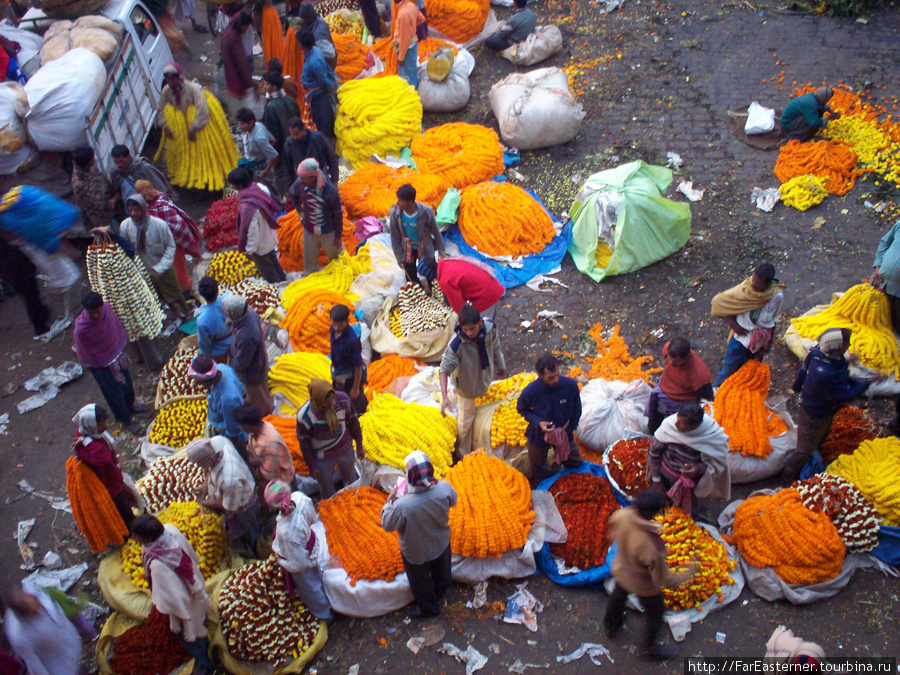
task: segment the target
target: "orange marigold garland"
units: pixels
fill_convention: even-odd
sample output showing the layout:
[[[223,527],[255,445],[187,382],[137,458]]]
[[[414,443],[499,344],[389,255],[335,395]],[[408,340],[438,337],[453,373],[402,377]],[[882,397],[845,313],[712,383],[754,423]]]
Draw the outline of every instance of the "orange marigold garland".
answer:
[[[345,489],[329,499],[318,503],[319,513],[326,530],[328,547],[331,555],[339,561],[351,579],[350,585],[354,587],[359,580],[372,581],[378,580],[391,581],[404,570],[400,551],[398,534],[394,532],[388,533],[381,527],[381,511],[387,499],[387,495],[373,488],[364,486],[356,489]]]
[[[389,354],[371,363],[367,370],[367,376],[368,382],[364,388],[366,396],[370,401],[377,395],[383,392],[392,385],[395,380],[402,377],[411,377],[418,373],[416,360],[412,358],[402,357],[396,354]]]
[[[782,580],[790,584],[812,585],[833,579],[842,569],[846,548],[836,527],[826,514],[813,512],[803,505],[800,494],[796,489],[789,488],[772,495],[755,495],[743,502],[736,510],[732,537],[741,554],[751,565],[762,568],[771,567]]]
[[[296,473],[302,476],[310,476],[309,469],[304,460],[300,448],[296,433],[296,418],[273,415],[269,415],[263,420],[272,424],[285,441],[290,452]]]
[[[394,48],[392,38],[389,36],[377,40],[371,47],[371,51],[383,62],[384,70],[379,75],[398,75],[398,57],[396,49]]]
[[[812,175],[822,178],[825,182],[825,186],[830,194],[844,195],[854,187],[856,177],[862,173],[857,167],[857,153],[852,150],[850,145],[842,141],[825,140],[813,142],[802,142],[790,139],[781,149],[774,170],[775,174],[782,183],[799,176]]]
[[[264,4],[262,7],[262,44],[264,59],[267,64],[273,57],[283,62],[284,52],[284,40],[283,29],[281,19],[275,6],[270,4]]]
[[[423,135],[413,140],[410,147],[418,169],[423,172],[437,175],[457,189],[462,189],[489,180],[504,171],[503,150],[497,133],[488,127],[460,122],[454,122],[431,128],[425,131]]]
[[[580,366],[570,369],[568,376],[577,378],[583,376],[590,380],[600,378],[610,381],[617,380],[625,382],[640,380],[649,383],[652,376],[662,371],[664,368],[642,368],[654,360],[652,356],[646,355],[635,358],[630,355],[628,347],[620,333],[620,326],[615,324],[608,338],[603,338],[603,327],[601,323],[597,323],[590,329],[589,334],[595,341],[598,356],[587,360],[591,367],[587,370]]]
[[[284,36],[283,49],[283,76],[290,77],[300,86],[301,77],[304,59],[303,53],[299,45],[294,27],[289,24]],[[306,108],[305,98],[301,89],[296,100],[300,108],[304,121],[308,121],[309,114]]]
[[[861,409],[854,406],[845,406],[835,414],[829,433],[819,449],[823,462],[827,465],[837,459],[840,455],[851,454],[864,442],[875,439],[880,431],[880,426]]]
[[[286,272],[303,272],[303,228],[301,218],[296,210],[291,210],[278,219],[279,227],[277,231],[279,258],[281,265]],[[354,223],[348,219],[345,210],[344,215],[342,239],[344,247],[349,254],[353,255],[360,242],[355,235]],[[327,256],[320,249],[318,261],[319,267],[325,267],[328,262]]]
[[[628,440],[624,439],[617,442],[610,448],[605,464],[608,473],[622,492],[632,498],[641,490],[651,487],[646,478],[646,467],[651,439],[645,438]]]
[[[480,558],[499,557],[504,553],[524,546],[534,520],[529,482],[523,474],[498,458],[488,456],[481,450],[468,455],[447,472],[445,478],[456,490],[459,496],[457,505],[450,510],[451,546],[454,554],[466,557],[473,556]]]
[[[453,41],[459,43],[463,43],[477,36],[482,30],[490,8],[489,0],[426,0],[425,8],[429,24]]]
[[[336,75],[341,82],[358,77],[366,67],[366,61],[369,50],[359,39],[356,35],[332,32],[332,36],[337,57]]]
[[[515,258],[540,252],[556,237],[552,219],[539,203],[520,187],[505,183],[485,182],[467,187],[461,191],[458,223],[465,242],[487,256],[511,256]]]
[[[330,353],[329,331],[331,324],[329,313],[332,307],[337,304],[344,304],[352,309],[355,304],[343,296],[330,290],[319,289],[303,293],[291,306],[280,326],[288,330],[291,343],[295,351],[317,352],[324,354]],[[355,324],[356,318],[351,312],[350,323]]]
[[[550,486],[549,491],[553,496],[568,533],[567,542],[560,544],[550,543],[550,551],[552,555],[562,558],[566,564],[584,570],[590,569],[604,564],[611,544],[606,535],[609,516],[620,507],[608,480],[590,473],[571,473],[559,478]]]
[[[350,218],[355,220],[369,216],[380,218],[388,216],[390,209],[397,201],[396,192],[399,187],[408,183],[416,189],[416,200],[430,206],[436,211],[450,186],[443,179],[435,175],[417,172],[407,168],[395,169],[386,165],[370,164],[358,170],[344,181],[339,188],[342,203]]]
[[[69,456],[66,465],[66,481],[68,497],[76,523],[93,552],[106,552],[108,545],[121,546],[128,535],[128,531],[108,492],[91,468],[73,456]]]

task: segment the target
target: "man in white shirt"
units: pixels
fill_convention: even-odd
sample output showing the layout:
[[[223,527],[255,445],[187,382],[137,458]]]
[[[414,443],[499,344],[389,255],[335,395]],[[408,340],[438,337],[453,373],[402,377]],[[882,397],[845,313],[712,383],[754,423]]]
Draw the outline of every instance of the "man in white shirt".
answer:
[[[272,196],[270,189],[265,185],[253,182],[251,173],[245,168],[239,167],[229,172],[228,181],[238,192],[239,205],[237,222],[238,228],[238,250],[246,253],[253,260],[261,277],[269,283],[276,284],[286,280],[286,276],[280,264],[277,251],[278,241],[276,231],[278,227],[276,213],[282,209]]]
[[[29,675],[78,675],[81,658],[81,640],[75,627],[66,617],[59,605],[40,590],[34,594],[27,592],[20,586],[15,586],[7,594],[5,600],[7,608],[3,618],[4,628],[7,639],[14,652],[24,662]]]

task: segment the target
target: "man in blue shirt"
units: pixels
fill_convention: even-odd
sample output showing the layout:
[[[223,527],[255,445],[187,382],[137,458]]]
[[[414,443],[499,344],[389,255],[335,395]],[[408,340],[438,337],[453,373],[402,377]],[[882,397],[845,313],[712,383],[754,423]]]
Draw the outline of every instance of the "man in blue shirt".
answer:
[[[336,137],[334,132],[337,80],[335,72],[326,62],[321,50],[316,45],[316,39],[312,32],[307,29],[303,29],[298,33],[297,38],[304,55],[304,63],[301,75],[301,83],[304,89],[304,94],[309,106],[310,112],[317,129],[327,137],[332,140]]]
[[[537,379],[524,388],[517,402],[517,412],[529,423],[526,431],[527,449],[531,466],[531,483],[535,485],[553,473],[547,463],[548,450],[553,446],[557,456],[556,461],[567,467],[579,466],[584,463],[574,439],[574,431],[578,426],[582,411],[579,388],[575,379],[559,375],[559,361],[551,354],[545,354],[538,358],[535,367]]]
[[[233,418],[233,411],[244,403],[244,389],[233,369],[226,365],[219,365],[211,357],[201,354],[193,359],[189,368],[188,375],[207,391],[207,433],[207,437],[224,436],[230,440],[246,462],[246,445],[248,436]]]
[[[504,25],[499,30],[488,37],[484,44],[488,48],[494,51],[502,51],[516,44],[523,42],[536,29],[536,16],[532,10],[527,8],[527,0],[515,0],[516,9]]]
[[[221,305],[221,300],[218,296],[219,289],[217,280],[207,276],[200,280],[198,287],[198,292],[205,301],[205,305],[200,308],[197,318],[197,325],[198,345],[200,354],[208,355],[219,363],[225,363],[232,337],[231,328],[227,325],[225,315]]]
[[[334,389],[348,394],[358,415],[365,413],[368,402],[362,387],[366,382],[364,361],[362,357],[360,340],[353,328],[349,326],[350,309],[341,303],[332,307],[330,311],[331,325],[330,333],[332,382]]]

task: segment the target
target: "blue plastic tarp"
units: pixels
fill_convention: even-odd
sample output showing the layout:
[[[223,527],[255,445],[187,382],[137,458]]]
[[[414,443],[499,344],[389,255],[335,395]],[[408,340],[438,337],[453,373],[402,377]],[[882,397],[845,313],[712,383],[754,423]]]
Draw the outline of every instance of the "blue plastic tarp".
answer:
[[[0,228],[15,235],[48,253],[55,253],[58,249],[60,236],[80,219],[80,211],[73,205],[38,187],[24,185],[13,189],[4,197],[3,204],[0,208]],[[14,199],[11,193],[16,194]]]
[[[900,527],[892,527],[882,525],[878,533],[878,545],[869,553],[874,557],[890,565],[900,565]]]
[[[603,582],[611,573],[611,564],[616,554],[617,548],[615,544],[611,546],[604,564],[596,567],[573,574],[564,575],[560,574],[550,552],[550,544],[546,542],[536,556],[537,566],[546,576],[556,583],[564,586],[577,587],[602,587]],[[578,473],[588,473],[606,479],[607,475],[605,469],[601,465],[585,462],[581,467],[565,469],[538,484],[538,490],[548,490],[560,478],[566,475]],[[630,504],[609,485],[621,507],[626,507]]]

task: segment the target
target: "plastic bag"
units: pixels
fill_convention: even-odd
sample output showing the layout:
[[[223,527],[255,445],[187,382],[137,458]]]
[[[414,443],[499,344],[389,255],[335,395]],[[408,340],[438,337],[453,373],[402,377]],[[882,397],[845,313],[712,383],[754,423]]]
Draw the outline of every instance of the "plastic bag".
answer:
[[[380,220],[372,216],[368,216],[356,221],[354,225],[354,234],[357,239],[365,240],[384,231],[385,224]]]
[[[14,174],[20,171],[25,171],[39,161],[39,153],[27,140],[27,135],[24,122],[20,116],[22,112],[27,112],[28,104],[24,88],[16,82],[5,82],[0,85],[0,174]]]
[[[355,278],[348,291],[360,298],[355,304],[355,310],[361,310],[363,314],[363,321],[374,328],[374,320],[384,304],[386,298],[396,298],[405,279],[404,273],[398,265],[390,244],[390,236],[386,232],[372,236],[367,242],[371,261],[371,271]]]
[[[16,55],[16,59],[22,72],[29,78],[41,67],[39,53],[45,41],[42,37],[31,31],[17,28],[4,22],[0,26],[0,35],[20,45],[20,49]]]
[[[568,142],[577,135],[585,114],[581,106],[569,91],[567,75],[561,69],[553,67],[540,69],[527,73],[513,73],[492,86],[490,94],[491,108],[498,121],[503,141],[521,150],[541,148]]]
[[[433,80],[425,72],[432,67],[433,57],[424,64],[419,66],[419,81],[417,90],[422,103],[423,109],[427,112],[449,112],[461,109],[468,103],[471,93],[468,76],[465,70],[467,64],[463,61],[456,61],[445,77],[440,80]]]
[[[629,383],[599,379],[589,381],[581,390],[582,416],[575,434],[584,445],[596,452],[603,452],[605,448],[623,438],[627,431],[647,432],[647,419],[643,414],[650,396],[651,388],[647,383],[641,380],[636,380]]]
[[[451,225],[457,223],[459,205],[461,201],[461,194],[459,190],[455,188],[450,188],[447,192],[439,205],[435,215],[437,224],[442,231]]]
[[[426,361],[440,357],[453,336],[457,319],[456,314],[452,312],[447,324],[444,328],[431,331],[411,333],[403,338],[396,337],[390,330],[390,312],[398,303],[397,297],[387,297],[372,324],[371,340],[373,349],[381,354],[397,354],[401,356],[418,358]]]
[[[446,79],[452,70],[454,65],[454,58],[453,47],[445,46],[435,50],[423,65],[425,65],[425,71],[426,79],[436,82],[441,82]]]
[[[774,109],[766,108],[754,100],[748,108],[748,115],[744,130],[747,135],[762,134],[773,130],[775,125],[775,113]]]
[[[869,553],[874,557],[890,565],[900,565],[900,527],[895,527],[883,525],[879,528],[878,537],[878,545]]]
[[[501,52],[502,56],[517,66],[531,66],[545,60],[560,51],[562,47],[562,36],[560,30],[553,24],[546,26],[538,26],[523,42],[514,44]]]
[[[80,217],[80,211],[73,205],[38,187],[24,185],[13,189],[19,195],[14,199],[4,199],[4,205],[0,205],[0,227],[49,254],[56,253],[59,247],[60,236],[72,227]]]
[[[414,403],[420,405],[440,408],[442,400],[440,385],[440,372],[438,367],[429,366],[420,369],[420,372],[410,378],[399,397],[406,403]],[[447,413],[455,416],[456,408],[456,400],[455,389],[450,378],[448,382],[448,397],[451,403]]]
[[[70,151],[87,145],[86,130],[86,119],[101,95],[106,82],[106,70],[100,57],[88,50],[78,48],[71,51],[41,68],[25,86],[30,109],[25,118],[27,130],[39,150],[61,152]]]

